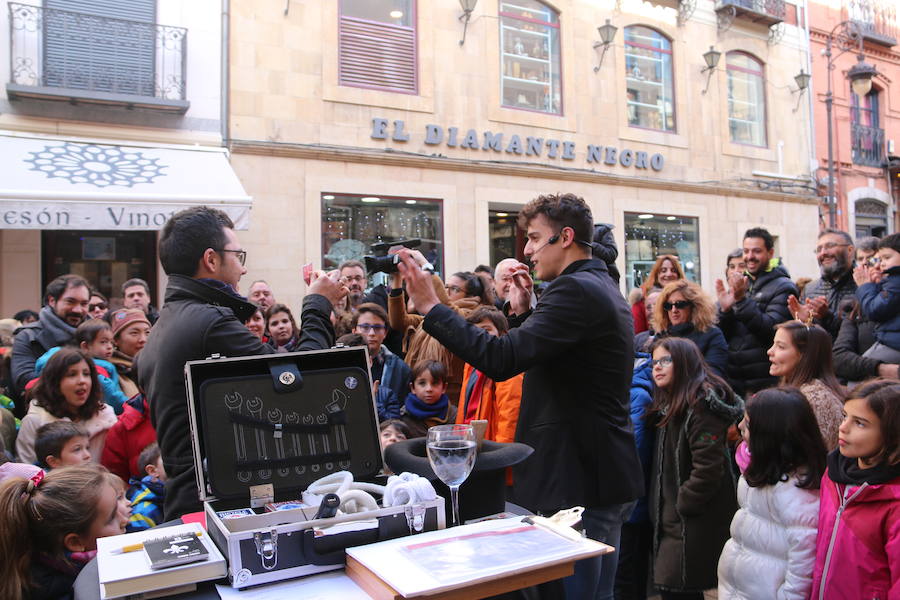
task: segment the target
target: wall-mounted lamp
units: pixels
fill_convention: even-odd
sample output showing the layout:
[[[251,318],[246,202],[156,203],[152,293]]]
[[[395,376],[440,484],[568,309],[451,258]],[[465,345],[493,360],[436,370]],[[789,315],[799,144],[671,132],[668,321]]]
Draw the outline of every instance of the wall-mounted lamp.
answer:
[[[871,91],[873,78],[877,73],[876,67],[864,62],[864,55],[860,53],[857,57],[859,61],[847,72],[847,78],[850,80],[852,89],[861,99]]]
[[[812,75],[806,73],[801,69],[800,73],[795,76],[794,79],[797,85],[797,89],[792,91],[792,93],[798,93],[798,97],[797,104],[793,110],[793,112],[797,112],[803,93],[808,87]]]
[[[471,15],[477,3],[477,0],[459,0],[463,13],[459,18],[459,20],[464,22],[464,30],[462,38],[459,43],[460,46],[464,45],[468,24],[471,18]]]
[[[606,19],[605,24],[597,28],[601,39],[601,42],[595,42],[594,47],[595,50],[602,47],[602,51],[598,65],[594,69],[594,73],[599,72],[606,53],[614,40],[617,29],[618,28],[610,23],[610,19]]]
[[[707,82],[706,86],[702,92],[704,95],[708,90],[712,74],[717,67],[719,60],[721,56],[721,52],[715,50],[711,45],[709,50],[702,55],[707,66],[702,69],[701,73],[708,73]]]

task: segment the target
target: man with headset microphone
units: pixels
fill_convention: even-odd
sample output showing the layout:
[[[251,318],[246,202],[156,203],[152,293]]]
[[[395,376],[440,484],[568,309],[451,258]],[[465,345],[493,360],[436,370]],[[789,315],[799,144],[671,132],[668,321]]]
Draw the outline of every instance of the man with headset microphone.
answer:
[[[509,293],[511,329],[506,336],[494,337],[465,321],[437,299],[428,273],[422,272],[408,250],[401,250],[399,268],[415,306],[425,316],[424,329],[456,355],[498,382],[525,371],[516,441],[533,446],[535,453],[514,469],[514,501],[537,513],[548,514],[574,506],[584,506],[583,522],[588,536],[617,547],[622,523],[630,514],[634,500],[643,494],[644,483],[629,416],[629,388],[632,374],[633,344],[631,312],[603,261],[592,257],[592,215],[584,200],[572,194],[538,196],[519,212],[519,226],[527,231],[526,253],[538,278],[550,282],[533,309],[529,307],[532,283],[525,264],[513,268],[514,281]],[[566,598],[613,598],[617,553],[577,562],[575,574],[564,581]]]

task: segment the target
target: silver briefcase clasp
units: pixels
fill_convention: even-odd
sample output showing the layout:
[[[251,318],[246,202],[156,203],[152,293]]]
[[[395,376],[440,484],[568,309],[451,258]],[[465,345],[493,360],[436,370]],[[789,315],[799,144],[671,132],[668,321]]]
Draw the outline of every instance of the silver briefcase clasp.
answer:
[[[254,540],[257,552],[261,559],[261,563],[264,569],[268,570],[272,570],[276,567],[278,558],[277,553],[277,542],[278,534],[276,530],[272,528],[267,535],[258,531],[254,533]]]

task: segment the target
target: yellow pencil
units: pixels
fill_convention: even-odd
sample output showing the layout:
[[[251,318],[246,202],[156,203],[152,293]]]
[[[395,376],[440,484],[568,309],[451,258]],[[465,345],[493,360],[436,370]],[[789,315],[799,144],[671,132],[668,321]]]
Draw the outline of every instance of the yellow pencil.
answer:
[[[142,550],[145,543],[141,542],[136,544],[126,545],[119,549],[115,549],[110,552],[110,554],[116,555],[130,552]],[[203,535],[202,531],[195,534],[198,536],[202,536]]]

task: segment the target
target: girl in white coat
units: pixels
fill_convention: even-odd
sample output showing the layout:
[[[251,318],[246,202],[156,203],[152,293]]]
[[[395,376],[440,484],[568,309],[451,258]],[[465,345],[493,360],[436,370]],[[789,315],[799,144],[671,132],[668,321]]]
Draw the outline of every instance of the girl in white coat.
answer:
[[[819,501],[819,485],[825,466],[826,449],[815,417],[803,394],[796,388],[781,387],[760,391],[747,402],[745,416],[739,425],[745,442],[749,446],[750,462],[738,483],[738,499],[740,508],[733,518],[730,529],[731,537],[723,548],[718,567],[718,600],[740,599],[805,600],[809,594],[814,563]]]

